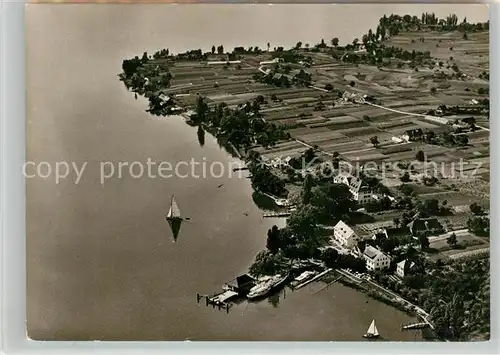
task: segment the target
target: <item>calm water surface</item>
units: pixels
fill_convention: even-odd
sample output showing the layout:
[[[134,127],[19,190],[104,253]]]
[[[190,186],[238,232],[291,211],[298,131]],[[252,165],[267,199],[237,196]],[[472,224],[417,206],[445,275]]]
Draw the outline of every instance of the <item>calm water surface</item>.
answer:
[[[393,12],[421,14],[423,5],[302,6],[294,5],[257,6],[103,5],[29,5],[27,10],[28,62],[28,160],[34,161],[87,163],[80,183],[76,186],[71,179],[57,184],[51,179],[33,178],[27,182],[28,244],[28,326],[30,336],[35,339],[88,340],[93,339],[126,340],[360,340],[372,318],[376,318],[379,330],[386,340],[414,340],[414,334],[400,332],[399,326],[409,318],[402,313],[341,285],[334,285],[328,290],[314,294],[317,284],[261,303],[243,303],[233,308],[229,314],[196,303],[196,294],[216,291],[226,281],[247,270],[256,253],[265,247],[266,230],[281,221],[264,220],[252,199],[252,191],[248,180],[243,178],[206,178],[134,179],[125,173],[123,178],[100,183],[100,162],[138,161],[145,164],[147,160],[176,162],[190,159],[227,162],[234,160],[208,134],[204,148],[197,143],[196,129],[188,126],[179,118],[155,121],[145,111],[146,101],[134,99],[117,79],[123,58],[168,47],[173,52],[221,44],[228,48],[236,46],[292,46],[298,41],[313,44],[335,36],[348,42],[375,26],[380,15]],[[183,225],[178,242],[174,244],[164,216],[172,193],[177,196],[180,209],[193,220]],[[453,6],[435,5],[424,8],[441,16],[453,12],[472,21],[486,20],[487,7],[465,5]]]

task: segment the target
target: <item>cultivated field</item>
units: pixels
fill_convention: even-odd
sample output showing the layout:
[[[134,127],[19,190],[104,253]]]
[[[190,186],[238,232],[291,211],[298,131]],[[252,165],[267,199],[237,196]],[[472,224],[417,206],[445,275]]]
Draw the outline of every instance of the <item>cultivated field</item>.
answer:
[[[300,50],[301,54],[312,58],[312,66],[293,65],[292,74],[302,69],[311,74],[312,83],[311,87],[278,87],[257,82],[253,75],[278,64],[260,64],[273,59],[273,53],[247,54],[240,55],[240,63],[227,64],[222,56],[215,56],[208,61],[221,60],[219,64],[190,61],[178,62],[169,69],[173,77],[170,89],[164,90],[164,94],[175,93],[181,105],[193,107],[198,95],[206,96],[210,106],[224,102],[231,107],[243,104],[262,94],[265,100],[260,111],[266,121],[285,126],[293,140],[280,143],[270,149],[254,148],[268,158],[298,156],[311,146],[329,157],[336,151],[343,160],[361,165],[369,162],[388,165],[377,172],[385,185],[393,187],[401,184],[399,172],[395,167],[398,162],[415,160],[416,151],[423,151],[427,160],[436,164],[437,168],[416,167],[410,176],[421,198],[436,198],[452,207],[466,205],[472,202],[483,202],[489,198],[489,119],[484,115],[475,116],[478,128],[475,132],[467,132],[469,142],[466,146],[452,148],[422,143],[400,141],[401,136],[407,131],[416,129],[431,130],[438,134],[452,131],[453,122],[472,115],[456,115],[440,120],[426,114],[440,105],[471,105],[471,100],[489,97],[477,90],[488,88],[488,81],[479,78],[480,74],[489,70],[489,32],[471,33],[465,38],[461,32],[408,32],[389,38],[384,45],[400,47],[409,51],[430,51],[434,63],[414,70],[405,66],[398,68],[348,64],[332,58],[330,54]],[[377,105],[339,98],[344,91],[374,97]],[[440,183],[427,192],[422,182],[423,173],[435,170]],[[451,74],[454,64],[466,75],[460,79],[437,79],[436,74]],[[379,143],[375,147],[371,141],[375,135]],[[161,65],[161,59],[148,65]],[[324,88],[328,84],[334,87],[329,91]],[[476,186],[480,186],[479,192],[474,190]]]

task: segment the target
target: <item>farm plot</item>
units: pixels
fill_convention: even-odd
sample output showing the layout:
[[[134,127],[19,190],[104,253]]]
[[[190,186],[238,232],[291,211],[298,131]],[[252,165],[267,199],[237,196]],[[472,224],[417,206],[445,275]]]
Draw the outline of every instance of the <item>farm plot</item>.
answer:
[[[319,142],[331,140],[335,140],[335,139],[343,137],[342,135],[336,132],[333,132],[329,130],[325,131],[317,131],[315,128],[314,130],[310,130],[305,134],[301,134],[303,135],[296,136],[296,138],[301,140],[310,144],[315,144]]]
[[[360,128],[350,128],[337,131],[349,137],[357,137],[364,136],[372,134],[377,134],[381,133],[377,128],[371,127],[364,127]]]
[[[291,99],[282,98],[283,101],[287,104],[295,104],[312,103],[317,101],[318,100],[314,97],[299,97],[297,98],[289,98]]]
[[[342,155],[345,152],[350,152],[355,151],[366,148],[366,144],[364,142],[358,141],[348,140],[350,141],[346,141],[336,142],[332,144],[328,144],[328,148],[327,148],[329,152],[337,152]]]
[[[483,248],[488,247],[489,243],[483,239],[473,235],[467,231],[456,231],[455,234],[458,246],[463,246],[459,249],[454,249],[448,244],[447,240],[449,236],[448,234],[443,236],[433,237],[429,238],[430,245],[429,246],[430,248],[440,252],[443,255],[448,257],[449,256],[467,251],[480,249]]]
[[[307,127],[299,127],[301,128],[296,128],[288,130],[288,131],[293,138],[300,139],[300,137],[315,133],[326,132],[332,132],[325,127],[317,128],[313,130]]]
[[[453,192],[444,191],[440,193],[420,194],[419,197],[426,200],[431,199],[436,199],[441,202],[446,200],[450,206],[459,205],[465,205],[465,204],[469,205],[474,202],[479,202],[484,199],[480,196],[466,195],[461,193],[452,191]]]
[[[368,148],[365,150],[357,151],[345,153],[343,153],[343,156],[347,159],[351,160],[352,161],[356,161],[362,163],[369,162],[367,161],[378,162],[387,159],[387,156],[376,151],[376,150],[372,148]]]
[[[362,121],[355,121],[343,123],[341,123],[329,121],[328,125],[327,125],[329,129],[333,131],[337,131],[349,129],[358,128],[368,127],[370,126],[366,123]]]

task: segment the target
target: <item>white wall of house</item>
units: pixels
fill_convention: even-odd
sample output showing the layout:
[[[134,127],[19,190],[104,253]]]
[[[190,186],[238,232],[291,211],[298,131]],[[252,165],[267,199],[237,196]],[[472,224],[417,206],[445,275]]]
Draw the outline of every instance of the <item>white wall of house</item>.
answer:
[[[334,228],[334,237],[341,245],[342,246],[349,249],[355,246],[359,238],[358,237],[354,231],[347,225],[344,222],[340,221]]]
[[[390,264],[390,258],[384,254],[380,252],[376,257],[372,259],[370,258],[365,255],[364,257],[366,261],[366,265],[367,269],[371,271],[384,269],[389,268]]]
[[[401,265],[401,263],[398,263],[396,270],[396,275],[400,277],[400,278],[404,278],[405,274],[404,276],[404,265]]]

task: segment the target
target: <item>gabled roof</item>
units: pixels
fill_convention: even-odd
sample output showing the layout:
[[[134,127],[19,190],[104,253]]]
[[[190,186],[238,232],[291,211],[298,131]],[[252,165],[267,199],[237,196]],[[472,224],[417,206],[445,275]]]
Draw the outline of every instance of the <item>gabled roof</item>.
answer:
[[[397,263],[397,267],[400,267],[404,269],[407,261],[409,260],[406,259],[404,260],[400,261],[402,262]],[[410,268],[414,266],[415,264],[416,263],[412,262],[411,261]]]
[[[226,284],[235,288],[240,287],[251,282],[253,282],[256,280],[247,274],[242,274],[244,275],[239,276],[232,280]]]
[[[378,258],[380,256],[386,256],[384,253],[372,246],[368,245],[368,247],[367,245],[363,254],[370,259],[374,260]]]
[[[346,224],[345,222],[341,221],[340,221],[335,225],[334,230],[335,231],[341,234],[345,238],[350,238],[353,236],[357,236],[353,229]]]
[[[422,219],[418,218],[410,222],[407,226],[413,231],[419,231],[436,230],[440,230],[443,228],[441,224],[437,219],[438,218],[430,218]]]
[[[359,191],[362,186],[363,181],[347,172],[340,172],[334,179],[348,185],[351,190]]]
[[[425,221],[428,229],[431,230],[438,229],[442,229],[442,225],[441,224],[438,220],[439,219],[433,218],[429,218],[431,219],[426,219]]]
[[[408,227],[404,226],[403,227],[393,228],[386,228],[385,231],[385,235],[389,238],[397,237],[406,235],[410,234],[410,231]]]

